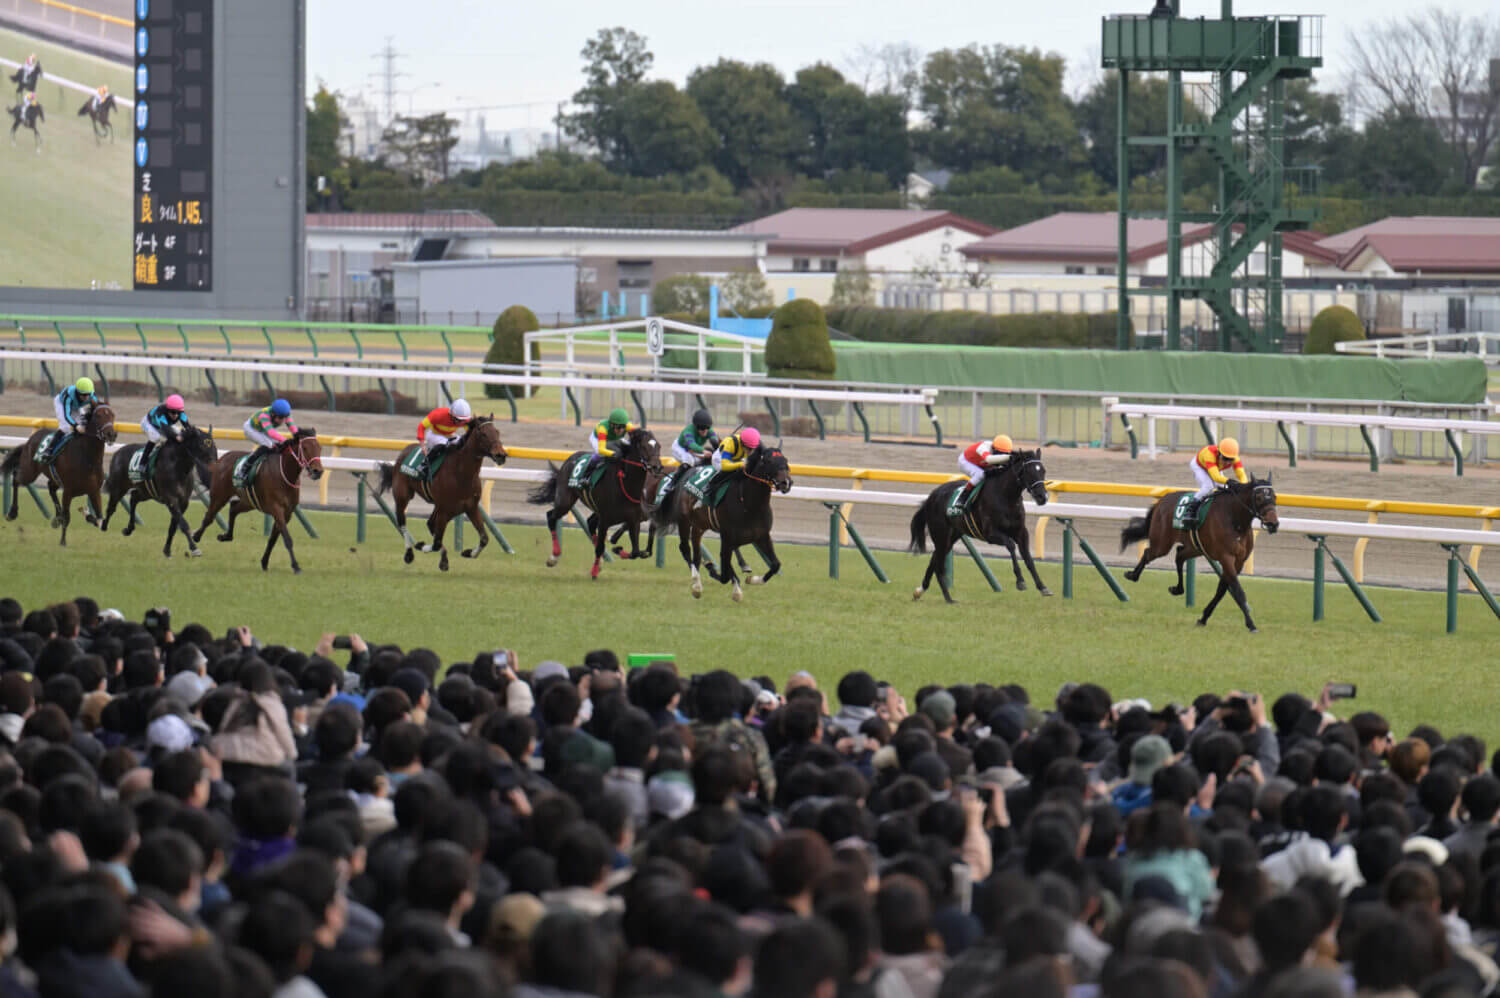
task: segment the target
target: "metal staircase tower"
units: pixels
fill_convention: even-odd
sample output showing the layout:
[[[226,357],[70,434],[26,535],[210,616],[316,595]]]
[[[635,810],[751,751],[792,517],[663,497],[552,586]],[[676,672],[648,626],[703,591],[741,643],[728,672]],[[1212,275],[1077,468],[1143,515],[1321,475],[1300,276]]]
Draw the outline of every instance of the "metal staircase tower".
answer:
[[[1220,19],[1179,18],[1180,0],[1160,0],[1152,15],[1114,15],[1103,20],[1102,66],[1118,71],[1117,138],[1119,220],[1118,239],[1118,348],[1128,349],[1132,295],[1165,295],[1167,349],[1181,349],[1182,301],[1201,299],[1217,317],[1219,348],[1279,352],[1285,333],[1282,317],[1282,232],[1307,228],[1318,218],[1318,169],[1286,166],[1284,159],[1285,81],[1308,76],[1321,65],[1321,16],[1234,17],[1232,0],[1221,0]],[[1167,274],[1164,287],[1129,287],[1127,225],[1129,218],[1164,218],[1167,223]],[[1166,72],[1169,87],[1165,135],[1131,135],[1128,129],[1131,73]],[[1165,211],[1131,211],[1129,155],[1133,146],[1165,147]],[[1210,211],[1185,211],[1182,163],[1186,154],[1201,148],[1218,166],[1217,198]],[[1212,233],[1184,264],[1183,226],[1212,226]],[[1183,74],[1203,74],[1186,82]]]

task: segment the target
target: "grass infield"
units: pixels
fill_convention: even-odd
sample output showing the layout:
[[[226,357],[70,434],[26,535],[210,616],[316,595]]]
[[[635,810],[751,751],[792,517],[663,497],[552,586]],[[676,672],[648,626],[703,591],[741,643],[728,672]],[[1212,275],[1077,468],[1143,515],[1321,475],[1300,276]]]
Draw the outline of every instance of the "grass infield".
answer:
[[[1196,612],[1167,594],[1168,573],[1149,571],[1120,604],[1085,562],[1075,569],[1076,599],[1015,592],[1007,564],[990,559],[1006,590],[993,594],[968,558],[956,560],[956,606],[945,606],[935,585],[919,604],[910,598],[926,559],[884,551],[877,555],[893,582],[878,584],[853,549],[843,551],[841,582],[827,578],[827,548],[782,545],[783,573],[766,586],[749,588],[741,605],[707,576],[702,600],[690,597],[688,573],[671,538],[665,570],[650,562],[606,564],[598,582],[588,579],[589,554],[580,530],[567,529],[560,566],[546,569],[547,537],[542,528],[502,525],[517,554],[508,557],[492,542],[478,561],[453,557],[451,572],[441,573],[432,554],[404,566],[400,540],[379,512],[369,516],[369,541],[356,547],[352,514],[312,513],[322,539],[293,535],[304,573],[295,577],[279,544],[267,573],[258,566],[264,542],[259,514],[240,517],[237,541],[227,546],[206,533],[204,558],[161,558],[165,511],[152,504],[142,510],[148,525],[124,539],[119,516],[106,536],[88,528],[76,514],[66,550],[24,494],[19,521],[0,524],[0,595],[13,595],[29,608],[85,593],[137,620],[152,605],[170,606],[177,625],[198,620],[217,633],[243,623],[265,638],[309,650],[324,630],[434,649],[448,661],[466,660],[481,648],[514,647],[526,667],[548,657],[576,664],[590,648],[674,653],[685,672],[725,667],[742,675],[769,674],[781,682],[794,669],[809,669],[830,692],[843,672],[863,666],[909,695],[923,683],[1021,682],[1044,701],[1065,681],[1101,681],[1115,697],[1145,696],[1155,704],[1238,687],[1274,695],[1295,688],[1311,695],[1328,679],[1359,684],[1359,699],[1343,708],[1380,710],[1401,734],[1422,721],[1500,741],[1500,687],[1482,678],[1500,624],[1473,594],[1461,600],[1459,634],[1445,635],[1442,593],[1370,588],[1385,623],[1373,625],[1338,582],[1329,582],[1326,621],[1312,623],[1310,583],[1252,578],[1246,586],[1261,634],[1249,635],[1228,596],[1206,629],[1194,626]],[[1052,590],[1061,592],[1059,564],[1041,567]],[[1211,578],[1199,572],[1199,606],[1211,595]],[[195,504],[188,517],[196,525],[203,509]]]

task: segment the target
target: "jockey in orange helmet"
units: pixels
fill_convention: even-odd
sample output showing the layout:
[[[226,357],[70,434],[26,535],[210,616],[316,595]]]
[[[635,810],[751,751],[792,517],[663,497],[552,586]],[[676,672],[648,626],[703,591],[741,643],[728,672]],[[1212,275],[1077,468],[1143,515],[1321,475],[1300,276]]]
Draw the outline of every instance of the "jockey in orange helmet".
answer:
[[[977,442],[970,445],[961,452],[958,459],[959,468],[970,476],[964,491],[972,490],[980,485],[988,469],[1004,466],[1010,460],[1013,449],[1013,442],[1009,436],[1002,433],[990,440]]]
[[[1241,461],[1239,444],[1234,438],[1225,437],[1217,444],[1207,444],[1197,452],[1190,463],[1198,488],[1188,513],[1195,513],[1201,501],[1229,480],[1226,472],[1232,472],[1240,483],[1248,483],[1250,479]]]

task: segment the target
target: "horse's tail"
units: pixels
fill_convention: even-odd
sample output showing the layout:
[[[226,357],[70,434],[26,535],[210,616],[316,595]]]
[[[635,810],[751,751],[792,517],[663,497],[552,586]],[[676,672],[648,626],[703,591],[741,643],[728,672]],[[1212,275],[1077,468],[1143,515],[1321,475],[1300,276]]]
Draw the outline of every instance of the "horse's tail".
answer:
[[[914,514],[910,522],[911,541],[909,547],[909,552],[918,554],[926,553],[927,517],[929,497],[918,509]]]
[[[211,489],[213,473],[212,467],[213,463],[209,461],[194,461],[194,473],[199,484],[206,489]]]
[[[549,461],[547,478],[538,486],[528,492],[527,497],[527,503],[534,505],[543,506],[552,505],[556,500],[556,493],[559,485],[560,469]]]
[[[0,464],[0,476],[16,474],[26,444],[12,448]]]
[[[1148,539],[1151,531],[1151,518],[1154,513],[1155,507],[1145,516],[1132,518],[1121,531],[1121,551],[1125,550],[1130,544]]]
[[[379,478],[375,488],[375,496],[382,496],[393,486],[395,467],[393,463],[378,463]]]
[[[648,506],[648,513],[651,523],[655,525],[659,533],[665,534],[673,524],[676,501],[676,487],[663,494],[659,490],[654,502]]]

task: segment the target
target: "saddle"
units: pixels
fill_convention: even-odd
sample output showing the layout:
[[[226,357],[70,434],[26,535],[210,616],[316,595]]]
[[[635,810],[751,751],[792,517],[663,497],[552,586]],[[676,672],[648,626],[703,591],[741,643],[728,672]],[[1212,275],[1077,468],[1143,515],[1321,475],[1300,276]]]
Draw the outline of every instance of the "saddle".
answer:
[[[412,450],[400,464],[401,473],[418,480],[430,483],[447,458],[449,449],[445,447],[436,449],[429,455],[424,455],[420,447]]]
[[[718,484],[713,483],[717,473],[711,466],[701,466],[696,468],[677,471],[681,478],[679,487],[695,498],[700,504],[712,508],[722,503],[733,480],[730,475],[725,475]]]
[[[269,451],[264,455],[256,459],[255,452],[246,455],[237,460],[232,471],[232,477],[233,485],[238,488],[248,488],[255,479],[261,465],[267,457],[279,453],[279,451]]]
[[[592,489],[597,486],[606,469],[612,462],[607,459],[603,459],[595,461],[586,459],[577,461],[570,470],[568,484],[571,489],[580,491]]]
[[[151,449],[149,460],[147,460],[145,447],[132,454],[128,464],[128,478],[134,484],[141,484],[154,478],[155,471],[164,445],[159,445]]]
[[[76,434],[63,435],[61,430],[53,430],[42,438],[37,445],[33,457],[34,462],[39,465],[48,464],[55,460]],[[58,436],[65,436],[59,444]],[[52,450],[56,443],[56,451]]]
[[[1194,493],[1188,492],[1181,495],[1174,509],[1172,525],[1174,529],[1185,530],[1199,530],[1205,522],[1212,502],[1219,493],[1214,493],[1203,499],[1199,505],[1190,523],[1186,518]]]
[[[946,515],[951,518],[961,517],[967,514],[971,506],[982,490],[983,486],[969,488],[965,485],[961,485],[950,495],[946,510]]]

